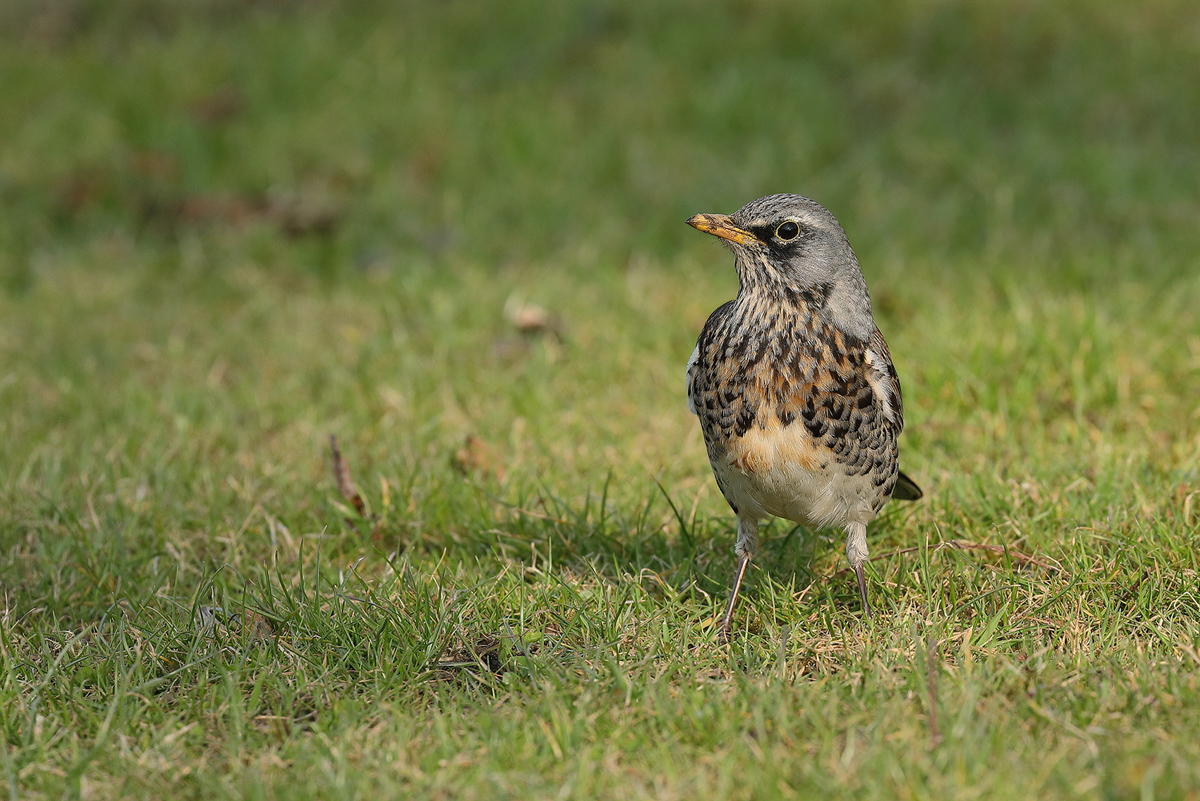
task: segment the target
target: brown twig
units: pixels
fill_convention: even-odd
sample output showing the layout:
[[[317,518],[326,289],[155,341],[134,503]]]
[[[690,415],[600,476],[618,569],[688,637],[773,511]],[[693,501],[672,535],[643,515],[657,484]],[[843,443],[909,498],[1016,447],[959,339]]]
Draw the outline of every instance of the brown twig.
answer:
[[[334,477],[340,494],[352,505],[360,517],[366,518],[366,508],[363,500],[353,483],[348,465],[342,456],[338,446],[336,435],[330,435],[330,439]]]
[[[562,525],[571,525],[571,522],[562,518],[552,516],[537,512],[510,504],[494,496],[489,495],[493,501],[515,513],[532,518]]]
[[[932,550],[936,552],[946,548],[961,550],[979,550],[1011,557],[1015,561],[1053,571],[1062,571],[1062,567],[1023,553],[997,545],[986,544],[954,539],[938,543]],[[868,560],[874,562],[909,553],[913,553],[922,550],[922,546],[912,546],[894,550],[890,552],[872,557]],[[840,568],[835,575],[841,575],[850,571],[850,568]]]

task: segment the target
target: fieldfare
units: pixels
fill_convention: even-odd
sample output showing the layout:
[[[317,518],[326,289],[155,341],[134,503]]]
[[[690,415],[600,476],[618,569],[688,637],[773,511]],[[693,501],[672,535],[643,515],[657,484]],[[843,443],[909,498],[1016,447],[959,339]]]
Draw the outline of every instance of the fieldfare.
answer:
[[[782,194],[755,199],[732,215],[698,214],[687,220],[695,228],[721,238],[734,251],[739,293],[709,316],[686,368],[688,407],[699,418],[716,482],[738,519],[736,576],[721,627],[722,638],[728,638],[737,596],[748,565],[757,551],[759,522],[769,516],[782,517],[812,528],[839,527],[846,531],[846,555],[856,575],[865,615],[870,616],[864,567],[867,559],[866,527],[889,499],[917,500],[923,493],[898,467],[898,438],[903,426],[901,390],[887,345],[874,320],[867,286],[842,227],[827,209],[802,195]]]

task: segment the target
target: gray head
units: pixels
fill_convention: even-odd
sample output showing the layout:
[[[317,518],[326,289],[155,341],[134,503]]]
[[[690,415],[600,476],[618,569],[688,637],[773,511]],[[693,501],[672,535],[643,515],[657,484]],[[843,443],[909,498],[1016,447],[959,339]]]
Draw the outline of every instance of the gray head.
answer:
[[[875,331],[867,287],[845,233],[833,214],[811,199],[795,194],[776,194],[750,202],[732,215],[698,214],[689,219],[688,223],[700,230],[722,238],[733,251],[740,284],[739,296],[758,292],[777,293],[786,298],[800,293],[825,298],[822,314],[833,324],[847,333],[867,340]]]

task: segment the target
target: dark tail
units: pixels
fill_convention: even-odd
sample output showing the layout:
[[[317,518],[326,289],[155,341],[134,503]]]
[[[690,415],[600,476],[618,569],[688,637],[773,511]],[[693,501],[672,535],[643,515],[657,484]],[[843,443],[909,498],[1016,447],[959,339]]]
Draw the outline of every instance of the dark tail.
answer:
[[[895,500],[915,501],[923,497],[923,493],[919,486],[909,477],[903,471],[899,471],[896,484],[891,497]]]

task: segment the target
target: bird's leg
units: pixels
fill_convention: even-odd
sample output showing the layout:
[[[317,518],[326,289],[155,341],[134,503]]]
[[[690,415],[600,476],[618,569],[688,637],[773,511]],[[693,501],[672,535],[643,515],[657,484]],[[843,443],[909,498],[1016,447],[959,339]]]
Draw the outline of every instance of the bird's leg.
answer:
[[[730,639],[732,626],[732,617],[739,591],[753,554],[757,551],[758,539],[758,521],[751,518],[738,517],[738,535],[735,551],[739,558],[737,570],[735,576],[732,592],[723,617],[719,635],[722,642],[726,642]]]
[[[855,569],[856,577],[862,603],[862,607],[866,618],[871,620],[872,616],[872,611],[868,599],[864,565],[860,564]]]
[[[719,636],[722,642],[726,642],[730,640],[732,627],[731,622],[734,609],[742,581],[751,559],[750,554],[740,556],[734,582],[733,589],[725,611],[721,625]]]
[[[849,562],[855,573],[865,616],[871,619],[871,609],[867,595],[867,587],[865,573],[865,566],[869,553],[866,541],[866,525],[859,522],[852,522],[847,525],[846,551]]]

